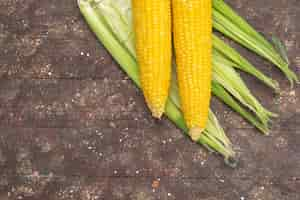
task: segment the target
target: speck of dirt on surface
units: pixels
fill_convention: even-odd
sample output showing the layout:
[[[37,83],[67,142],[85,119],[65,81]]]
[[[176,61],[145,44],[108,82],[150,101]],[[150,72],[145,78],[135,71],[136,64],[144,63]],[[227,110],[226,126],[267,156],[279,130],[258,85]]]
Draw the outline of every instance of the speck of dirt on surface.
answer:
[[[24,37],[20,39],[19,43],[17,44],[18,46],[19,52],[17,53],[21,56],[25,56],[26,57],[31,56],[35,54],[38,48],[42,43],[42,40],[36,36],[34,35],[25,35]]]
[[[138,189],[138,192],[134,193],[131,195],[130,194],[130,199],[135,200],[152,200],[156,199],[152,196],[154,194],[148,192],[145,188],[142,188]]]
[[[51,76],[53,75],[53,71],[52,66],[51,64],[46,64],[42,66],[37,68],[33,68],[35,69],[35,74],[36,72],[37,76],[44,77]]]
[[[296,94],[296,91],[295,90],[291,90],[289,91],[281,91],[279,97],[277,98],[275,103],[278,105],[279,105],[280,109],[283,110],[290,105],[293,105],[297,103],[298,102],[298,98]]]
[[[288,146],[288,142],[287,139],[282,136],[280,136],[276,138],[275,142],[275,146],[278,148],[286,148]]]
[[[98,200],[103,199],[103,193],[101,189],[100,191],[98,187],[94,185],[89,185],[91,186],[86,186],[80,191],[80,195],[81,199],[88,200]]]
[[[112,128],[117,128],[117,127],[116,123],[115,123],[111,121],[110,123],[109,121],[109,126]]]
[[[295,40],[285,40],[284,42],[285,44],[284,45],[286,46],[287,50],[292,49],[295,45]]]
[[[58,197],[60,197],[62,199],[75,199],[75,198],[77,195],[79,191],[80,193],[81,187],[80,183],[77,183],[75,184],[65,188],[63,188],[57,193]]]
[[[159,187],[160,185],[160,181],[156,179],[157,180],[153,180],[152,184],[152,188],[155,189]]]
[[[192,161],[195,163],[200,162],[200,165],[203,166],[206,162],[208,158],[208,156],[207,152],[201,149],[198,149],[200,150],[192,154]]]

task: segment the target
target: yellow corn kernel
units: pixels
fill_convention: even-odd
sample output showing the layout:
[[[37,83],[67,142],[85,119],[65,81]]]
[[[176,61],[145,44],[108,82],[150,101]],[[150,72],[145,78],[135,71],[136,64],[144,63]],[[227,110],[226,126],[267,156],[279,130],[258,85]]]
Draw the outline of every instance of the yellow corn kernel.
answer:
[[[171,0],[132,0],[133,18],[135,32],[137,59],[139,64],[141,84],[146,102],[154,117],[159,118],[161,117],[164,111],[166,101],[168,96],[171,73],[171,35],[172,37],[171,28]]]
[[[211,70],[212,48],[212,5],[211,0],[172,0],[173,24],[174,43],[176,55],[177,72],[182,109],[186,123],[190,131],[190,135],[193,140],[198,140],[207,123],[208,117],[209,106],[211,95],[211,78],[212,74]]]

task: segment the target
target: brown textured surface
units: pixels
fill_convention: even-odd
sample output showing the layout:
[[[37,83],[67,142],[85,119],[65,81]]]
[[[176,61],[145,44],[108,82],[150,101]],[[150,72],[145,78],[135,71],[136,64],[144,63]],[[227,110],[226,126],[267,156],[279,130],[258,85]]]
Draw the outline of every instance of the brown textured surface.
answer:
[[[109,55],[88,29],[81,16],[74,0],[0,0],[0,173],[0,199],[61,200],[131,199],[136,200],[173,199],[206,200],[298,200],[300,184],[300,87],[290,90],[287,81],[274,67],[241,48],[241,52],[259,67],[281,82],[282,90],[280,96],[272,100],[275,96],[257,81],[247,75],[243,76],[260,100],[269,108],[280,113],[281,118],[274,122],[270,138],[261,135],[238,116],[220,103],[214,100],[213,107],[240,156],[240,165],[234,170],[225,166],[220,156],[209,154],[206,150],[190,142],[171,123],[164,119],[160,122],[153,120],[147,110],[141,94],[121,71]],[[300,0],[252,0],[227,0],[260,31],[269,36],[273,33],[286,42],[293,67],[299,74],[300,68],[299,46],[300,36]]]

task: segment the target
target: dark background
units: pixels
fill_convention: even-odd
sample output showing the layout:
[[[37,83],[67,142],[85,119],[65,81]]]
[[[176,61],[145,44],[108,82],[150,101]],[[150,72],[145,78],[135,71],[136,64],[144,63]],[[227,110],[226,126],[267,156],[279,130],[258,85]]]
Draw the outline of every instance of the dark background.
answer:
[[[90,31],[81,16],[75,0],[0,0],[0,175],[0,200],[16,199],[45,200],[63,200],[67,199],[100,200],[122,199],[145,200],[163,199],[218,200],[300,200],[300,106],[299,101],[300,87],[290,88],[283,75],[274,67],[241,47],[234,45],[259,68],[281,83],[282,92],[277,96],[258,81],[248,75],[242,74],[244,79],[257,97],[268,108],[280,114],[280,118],[274,120],[270,137],[264,136],[221,103],[214,99],[212,106],[231,140],[240,159],[240,163],[236,169],[227,168],[220,156],[208,152],[203,147],[192,143],[166,119],[159,122],[152,119],[146,107],[141,93],[118,67],[111,57]],[[281,38],[287,46],[293,69],[299,74],[300,68],[299,46],[300,36],[300,0],[227,0],[237,11],[269,38],[273,34]]]

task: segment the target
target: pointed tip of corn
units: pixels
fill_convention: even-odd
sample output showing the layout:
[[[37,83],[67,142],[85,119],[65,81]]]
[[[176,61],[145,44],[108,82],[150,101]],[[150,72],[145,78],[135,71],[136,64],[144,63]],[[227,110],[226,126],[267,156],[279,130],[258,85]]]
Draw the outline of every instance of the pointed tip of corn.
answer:
[[[162,119],[161,118],[164,112],[164,109],[160,108],[152,107],[150,107],[151,112],[153,117],[158,119]]]
[[[201,136],[202,132],[203,134],[204,129],[199,127],[193,127],[195,128],[191,128],[189,132],[189,134],[192,140],[196,142],[198,141]]]
[[[270,136],[270,132],[268,131],[269,132],[265,132],[264,135],[266,136]]]

